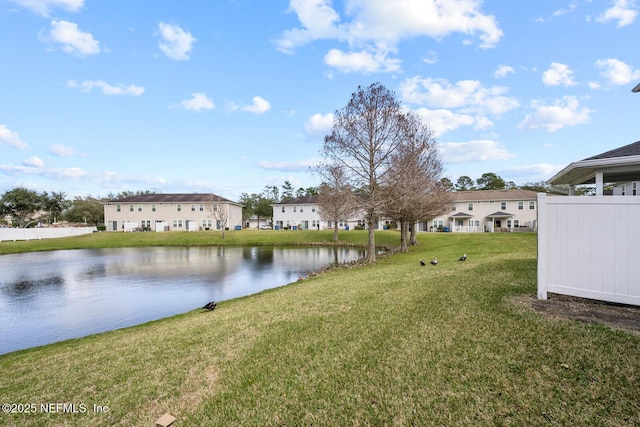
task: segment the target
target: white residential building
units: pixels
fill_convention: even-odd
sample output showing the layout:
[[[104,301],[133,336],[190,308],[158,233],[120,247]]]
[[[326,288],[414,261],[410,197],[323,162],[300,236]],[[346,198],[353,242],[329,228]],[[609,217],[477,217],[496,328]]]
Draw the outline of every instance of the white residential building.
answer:
[[[485,190],[452,192],[453,200],[449,211],[444,214],[432,219],[424,221],[419,221],[417,231],[483,232],[510,231],[535,231],[537,227],[537,209],[536,200],[537,192],[528,190],[513,189],[509,190]],[[276,229],[331,229],[334,225],[321,219],[318,210],[317,197],[305,197],[273,204],[273,223]],[[364,216],[355,216],[351,218],[346,218],[338,224],[340,229],[353,229],[358,226],[365,227],[366,223]],[[387,219],[380,218],[376,225],[376,229],[382,229],[391,222]]]
[[[431,220],[418,223],[418,231],[482,232],[511,231],[535,231],[537,227],[537,192],[519,189],[511,189],[507,190],[481,190],[452,192],[453,200],[449,211]]]
[[[140,229],[145,229],[153,231],[164,231],[175,230],[188,231],[229,228],[233,229],[242,226],[242,205],[213,194],[149,194],[132,196],[120,199],[103,202],[105,218],[106,231],[130,231]],[[215,214],[215,209],[224,210],[224,215]],[[226,217],[226,223],[222,223],[221,218]]]

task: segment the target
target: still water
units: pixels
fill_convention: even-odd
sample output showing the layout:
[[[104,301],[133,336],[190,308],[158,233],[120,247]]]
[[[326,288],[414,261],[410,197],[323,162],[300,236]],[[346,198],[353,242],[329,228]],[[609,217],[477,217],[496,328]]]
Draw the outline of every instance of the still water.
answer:
[[[0,256],[0,354],[31,347],[134,325],[184,312],[201,307],[209,301],[219,301],[247,295],[293,282],[300,277],[335,262],[341,263],[355,260],[365,255],[364,250],[343,248],[273,248],[265,247],[233,248],[207,247],[203,248],[129,248],[53,251]]]

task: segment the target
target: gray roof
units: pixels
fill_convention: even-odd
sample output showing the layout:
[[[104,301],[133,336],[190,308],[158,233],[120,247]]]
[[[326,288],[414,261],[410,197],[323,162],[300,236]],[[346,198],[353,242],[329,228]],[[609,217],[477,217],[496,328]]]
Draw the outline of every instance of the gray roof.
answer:
[[[456,218],[468,218],[474,216],[469,214],[461,212],[456,212],[458,213],[449,216],[449,217]]]
[[[491,214],[486,216],[486,217],[493,218],[502,218],[511,217],[515,215],[506,212],[502,212],[501,211]]]
[[[507,189],[505,190],[484,190],[460,191],[452,192],[453,198],[453,202],[458,202],[491,201],[517,200],[519,201],[530,200],[536,200],[538,192],[529,190],[517,189]]]
[[[640,180],[640,141],[575,162],[571,163],[547,181],[552,185],[565,184],[573,185],[588,184],[593,184],[595,181],[595,176],[597,172],[603,172],[603,182],[610,183]]]
[[[109,200],[110,203],[180,203],[204,203],[213,201],[237,204],[237,203],[214,194],[210,193],[193,193],[189,194],[181,193],[163,193],[159,194],[148,194],[131,196],[113,200]]]
[[[294,204],[298,205],[303,204],[316,204],[318,201],[318,196],[307,196],[303,197],[282,201],[275,203],[272,204],[274,205],[283,205],[283,204],[287,205]]]
[[[640,141],[638,141],[612,150],[587,158],[583,160],[608,159],[622,157],[633,156],[640,155]]]

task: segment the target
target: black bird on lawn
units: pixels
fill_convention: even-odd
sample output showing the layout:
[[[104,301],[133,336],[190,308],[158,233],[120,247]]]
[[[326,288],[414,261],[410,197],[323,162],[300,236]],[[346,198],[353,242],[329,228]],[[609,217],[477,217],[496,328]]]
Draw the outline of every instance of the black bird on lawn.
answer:
[[[459,258],[459,261],[466,261],[467,257],[466,253],[464,254],[463,255],[463,256]]]
[[[211,311],[215,309],[217,305],[218,304],[214,301],[207,303],[203,308]]]
[[[430,263],[435,266],[436,265],[438,264],[438,259],[436,258],[434,258]]]
[[[418,260],[420,261],[420,265],[423,266],[425,266],[426,265],[424,261],[422,259]]]

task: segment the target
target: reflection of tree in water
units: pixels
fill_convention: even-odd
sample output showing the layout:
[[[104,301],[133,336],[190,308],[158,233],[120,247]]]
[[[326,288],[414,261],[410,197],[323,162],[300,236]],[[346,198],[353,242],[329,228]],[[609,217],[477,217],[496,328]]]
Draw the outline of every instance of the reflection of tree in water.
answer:
[[[243,260],[249,261],[253,264],[258,268],[263,268],[272,265],[274,261],[274,249],[270,247],[245,247],[242,251],[242,256]]]
[[[8,283],[2,289],[3,293],[4,293],[11,297],[26,297],[39,292],[39,288],[46,287],[53,287],[51,286],[59,287],[65,284],[62,275],[56,275],[39,279],[21,278],[20,280]]]

